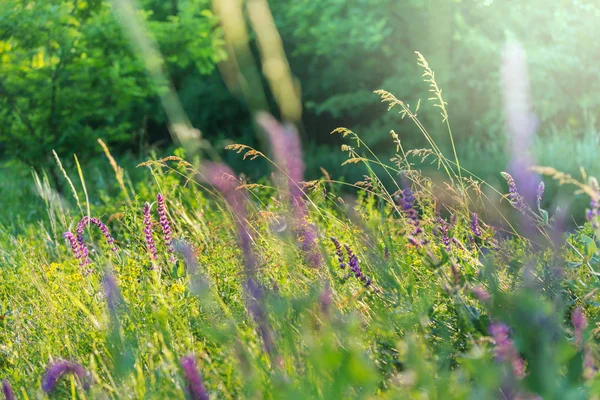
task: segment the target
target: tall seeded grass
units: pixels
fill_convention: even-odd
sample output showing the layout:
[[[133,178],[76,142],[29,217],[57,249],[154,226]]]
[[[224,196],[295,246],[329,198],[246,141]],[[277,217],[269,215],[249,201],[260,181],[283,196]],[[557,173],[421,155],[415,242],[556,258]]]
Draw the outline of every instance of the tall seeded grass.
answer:
[[[491,185],[475,176],[458,157],[450,127],[450,112],[426,58],[417,52],[416,61],[423,69],[426,100],[401,100],[383,89],[376,92],[386,107],[411,120],[430,146],[423,149],[406,149],[397,133],[391,131],[389,140],[397,153],[392,160],[381,159],[348,127],[333,131],[344,138],[345,165],[364,168],[364,179],[350,184],[326,173],[319,180],[305,181],[298,127],[261,112],[256,121],[265,129],[265,149],[254,149],[243,144],[229,145],[251,167],[261,159],[272,166],[272,176],[253,183],[221,163],[185,157],[186,151],[198,154],[197,132],[174,117],[172,131],[185,148],[165,158],[154,157],[138,165],[143,177],[133,182],[105,144],[106,168],[115,171],[105,189],[80,167],[62,169],[67,189],[62,196],[42,172],[33,175],[44,213],[33,225],[17,221],[0,225],[0,371],[5,395],[26,398],[250,398],[579,399],[592,398],[599,390],[596,332],[600,278],[597,241],[600,197],[595,179],[568,175],[550,167],[532,168],[548,181],[556,180],[591,198],[586,225],[565,233],[565,213],[540,188],[534,201],[523,195],[522,181],[504,173],[509,188]],[[245,38],[239,3],[223,0],[217,3],[226,31],[230,54],[239,61],[229,84],[235,85],[256,74]],[[453,149],[448,156],[418,118],[419,107],[438,107]],[[294,122],[298,117],[297,92],[276,92],[279,111]],[[256,30],[271,17],[264,1],[252,1],[251,21]],[[283,60],[280,41],[259,48],[263,60]],[[238,88],[256,110],[260,109],[262,95],[243,85]],[[97,229],[85,229],[86,258],[83,270],[76,245],[90,220]],[[272,91],[282,83],[293,87],[291,76],[270,75],[268,81]],[[427,176],[414,165],[414,158],[432,162],[437,172]],[[130,32],[139,45],[156,54],[140,28]],[[163,81],[161,69],[149,63],[150,74]],[[133,12],[124,1],[122,17]],[[155,198],[158,219],[152,215]]]

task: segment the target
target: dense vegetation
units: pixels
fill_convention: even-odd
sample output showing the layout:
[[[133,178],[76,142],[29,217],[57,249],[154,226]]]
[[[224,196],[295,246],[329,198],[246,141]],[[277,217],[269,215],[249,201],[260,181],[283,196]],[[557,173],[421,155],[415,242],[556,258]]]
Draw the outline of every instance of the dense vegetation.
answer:
[[[599,397],[598,292],[600,285],[600,184],[584,170],[566,173],[593,164],[597,140],[593,90],[597,71],[590,42],[598,9],[592,1],[564,0],[551,9],[541,2],[453,1],[409,1],[399,8],[390,0],[348,2],[335,0],[267,2],[218,0],[141,1],[145,11],[132,12],[129,1],[0,1],[0,150],[4,154],[0,183],[0,374],[4,398],[296,398],[583,399]],[[396,44],[400,37],[434,53],[432,60]],[[582,103],[555,101],[567,92]],[[575,198],[587,202],[587,209],[568,205]],[[532,19],[552,22],[530,30]],[[429,65],[446,65],[438,77]],[[176,145],[167,147],[167,131]],[[557,185],[568,198],[556,196]]]

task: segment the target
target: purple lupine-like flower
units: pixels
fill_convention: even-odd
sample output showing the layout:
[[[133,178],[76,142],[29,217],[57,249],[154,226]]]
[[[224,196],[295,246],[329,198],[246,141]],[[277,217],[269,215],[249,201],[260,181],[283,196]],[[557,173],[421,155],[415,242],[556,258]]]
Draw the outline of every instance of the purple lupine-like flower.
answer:
[[[164,197],[160,192],[157,196],[157,209],[159,217],[159,221],[163,232],[165,244],[169,253],[174,253],[174,249],[172,241],[171,230],[169,221],[167,215]],[[173,262],[176,260],[172,254],[170,257],[170,261]]]
[[[475,237],[480,237],[482,234],[481,230],[480,230],[478,214],[474,212],[475,213],[472,213],[470,225],[471,229],[472,232]]]
[[[6,379],[2,381],[2,390],[5,400],[15,400],[15,396],[11,386],[8,380],[6,380]]]
[[[595,197],[590,197],[590,203],[589,207],[586,212],[586,220],[591,223],[594,229],[599,229],[600,225],[598,222],[598,218],[600,215],[600,193],[596,193]]]
[[[260,113],[257,117],[257,121],[264,129],[271,143],[275,164],[279,166],[283,174],[287,177],[289,198],[294,226],[293,231],[300,246],[310,264],[317,269],[322,264],[322,257],[316,243],[318,234],[315,225],[307,222],[308,214],[304,198],[304,192],[301,185],[304,178],[304,172],[305,168],[302,156],[301,142],[296,128],[289,124],[282,125],[268,113]]]
[[[369,287],[372,283],[371,278],[367,278],[362,271],[359,264],[359,259],[350,247],[346,244],[344,244],[348,257],[348,266],[350,270],[348,277],[353,276],[361,281],[365,287]]]
[[[189,397],[192,400],[208,400],[209,397],[205,388],[200,374],[197,368],[195,356],[191,355],[187,355],[180,359],[180,364],[182,368],[187,385],[186,384]]]
[[[511,205],[516,209],[523,213],[525,213],[528,207],[527,206],[524,198],[519,192],[516,184],[513,178],[509,173],[505,172],[501,172],[501,174],[507,182],[509,189],[509,197]]]
[[[521,378],[525,376],[525,370],[524,361],[519,355],[513,342],[510,338],[509,329],[505,324],[494,322],[489,326],[488,330],[495,343],[496,358],[498,362],[506,362],[510,363],[514,374],[516,377]]]
[[[86,226],[90,224],[98,227],[105,238],[109,246],[114,246],[110,248],[114,252],[118,252],[118,247],[114,243],[114,239],[111,235],[106,225],[97,218],[93,217],[84,216],[79,222],[76,229],[78,245],[80,250],[80,255],[82,260],[83,261],[79,264],[83,266],[88,264],[92,261],[89,258],[89,252],[84,239],[84,231]]]
[[[157,251],[154,239],[153,238],[153,224],[150,210],[151,206],[149,202],[145,202],[143,209],[143,215],[144,231],[146,246],[148,252],[152,260],[157,260]]]
[[[583,333],[587,325],[587,320],[585,316],[582,308],[576,307],[573,311],[571,315],[571,319],[574,329],[574,334],[576,341],[577,345],[582,345],[583,341]]]
[[[252,239],[247,224],[247,212],[246,208],[247,194],[246,190],[239,190],[238,180],[234,172],[227,165],[216,163],[205,163],[203,166],[203,174],[205,179],[214,187],[221,192],[225,200],[233,212],[240,240],[240,245],[243,251],[246,262],[245,264],[247,271],[253,274],[256,262],[250,246]]]
[[[426,243],[418,238],[423,231],[421,227],[418,213],[414,207],[415,198],[407,178],[404,175],[403,180],[404,188],[402,191],[402,196],[396,196],[395,199],[401,207],[403,213],[408,219],[409,224],[413,226],[413,230],[408,237],[409,242],[417,248]]]
[[[536,203],[539,211],[540,208],[541,210],[541,204],[543,196],[545,189],[545,185],[543,181],[540,181],[536,193]]]
[[[449,228],[447,223],[446,220],[438,216],[436,219],[438,224],[437,228],[437,232],[441,235],[442,241],[445,246],[447,252],[450,248],[451,241],[448,235],[448,232]]]
[[[529,149],[533,148],[536,131],[539,125],[539,118],[533,114],[526,56],[525,50],[517,41],[512,41],[507,43],[503,51],[501,72],[504,109],[507,130],[509,134],[508,142],[510,146],[507,154],[511,155],[509,171],[513,173],[522,195],[525,204],[533,204],[536,191],[537,176],[529,170],[530,166],[535,164],[534,158]]]
[[[68,231],[63,234],[63,237],[66,238],[69,243],[70,246],[72,251],[75,258],[78,259],[81,257],[81,251],[76,237],[72,232]]]
[[[339,265],[341,269],[345,269],[346,265],[344,257],[344,253],[342,247],[340,243],[335,237],[331,236],[330,239],[333,243],[335,247],[336,251],[335,250],[336,255],[338,258]]]
[[[273,354],[274,348],[270,330],[262,302],[263,296],[262,289],[254,280],[257,262],[251,246],[252,239],[247,226],[247,213],[246,209],[247,193],[245,190],[240,190],[236,176],[230,168],[223,164],[211,163],[204,163],[203,168],[204,178],[214,187],[221,192],[225,200],[233,211],[240,241],[240,246],[244,254],[245,262],[246,283],[244,287],[247,309],[257,323],[265,351],[271,355]]]
[[[54,391],[61,377],[66,374],[73,374],[79,379],[82,384],[84,389],[88,390],[91,385],[92,379],[90,374],[79,364],[63,360],[59,360],[49,364],[48,368],[47,368],[42,380],[42,388],[46,393],[50,393]]]

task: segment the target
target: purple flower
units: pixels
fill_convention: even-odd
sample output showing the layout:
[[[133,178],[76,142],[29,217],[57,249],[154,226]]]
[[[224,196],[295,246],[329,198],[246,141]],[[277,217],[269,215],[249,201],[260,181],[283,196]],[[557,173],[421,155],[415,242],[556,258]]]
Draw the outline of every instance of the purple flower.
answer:
[[[163,195],[159,193],[157,196],[157,209],[159,217],[159,221],[163,232],[164,238],[165,243],[167,247],[167,251],[170,253],[174,253],[174,248],[172,242],[171,231],[170,224],[168,219]],[[172,262],[176,261],[173,255],[171,255],[170,260]]]
[[[341,269],[345,269],[346,265],[344,258],[344,253],[340,243],[335,237],[331,236],[330,239],[333,243],[336,249],[336,251],[335,252],[338,258],[339,265]]]
[[[419,240],[418,237],[423,231],[421,227],[418,213],[414,207],[415,198],[408,181],[407,177],[403,177],[404,187],[402,191],[402,196],[396,196],[395,200],[401,207],[403,213],[408,219],[408,223],[414,228],[408,239],[410,243],[417,247],[425,244],[425,241]]]
[[[538,209],[538,210],[541,209],[541,205],[542,199],[545,189],[545,185],[543,181],[540,181],[540,182],[537,189],[536,196],[536,201]]]
[[[11,386],[8,380],[3,380],[2,383],[2,391],[6,400],[15,400],[15,396]]]
[[[247,212],[245,203],[247,202],[247,192],[239,188],[238,179],[233,171],[227,165],[216,163],[205,163],[203,166],[203,174],[205,179],[214,187],[221,192],[225,200],[233,212],[238,230],[240,241],[240,245],[244,253],[246,260],[246,267],[248,271],[253,273],[256,262],[252,253],[250,246],[252,239],[247,226]]]
[[[84,216],[79,222],[76,229],[78,245],[80,250],[80,255],[82,260],[83,261],[79,264],[83,266],[88,264],[92,261],[89,258],[89,252],[84,240],[84,231],[87,225],[91,224],[97,226],[100,230],[109,245],[114,245],[111,249],[114,253],[118,251],[118,247],[114,244],[114,240],[111,235],[106,225],[101,222],[98,218],[92,217]]]
[[[348,277],[353,275],[362,282],[365,287],[369,287],[373,281],[371,279],[366,277],[362,271],[359,264],[359,259],[350,247],[346,244],[344,244],[348,257],[348,264],[350,271]]]
[[[451,241],[448,235],[448,232],[449,228],[447,223],[446,220],[438,216],[436,220],[437,220],[438,224],[437,231],[441,235],[442,241],[445,246],[446,250],[449,251],[450,247]]]
[[[472,213],[471,221],[470,225],[471,229],[472,232],[475,237],[480,237],[482,234],[479,225],[478,213]]]
[[[512,41],[507,43],[503,52],[501,73],[504,110],[505,115],[510,147],[507,152],[511,157],[509,171],[513,172],[521,191],[521,196],[525,199],[524,204],[533,204],[537,177],[528,168],[535,164],[533,156],[529,150],[533,147],[536,131],[539,125],[539,120],[532,110],[531,97],[526,55],[522,46],[517,42]],[[519,211],[524,212],[519,202],[512,203]]]
[[[294,225],[293,231],[302,250],[313,267],[318,268],[322,262],[322,258],[316,244],[317,230],[315,226],[307,221],[308,215],[301,183],[304,178],[304,172],[305,168],[302,157],[301,142],[297,131],[293,125],[288,124],[282,125],[268,113],[260,113],[257,117],[257,121],[264,129],[271,143],[275,163],[282,170],[282,174],[287,177],[289,198]]]
[[[151,259],[154,260],[157,258],[157,252],[154,240],[152,236],[153,232],[153,224],[151,214],[150,212],[151,206],[149,202],[145,202],[143,209],[143,213],[144,217],[143,219],[144,225],[144,230],[146,245],[147,250],[150,255]]]
[[[516,209],[523,213],[525,213],[527,209],[527,205],[525,203],[524,197],[519,193],[515,182],[513,178],[509,173],[505,172],[501,172],[502,175],[507,182],[509,189],[509,197],[511,205]]]
[[[203,166],[203,174],[205,179],[214,187],[221,192],[225,200],[233,212],[238,230],[240,245],[244,254],[245,262],[246,284],[244,285],[246,304],[249,312],[257,323],[265,350],[271,355],[274,349],[273,343],[264,308],[260,301],[263,299],[262,289],[254,280],[257,262],[251,246],[252,239],[247,224],[247,213],[245,204],[247,201],[247,192],[239,187],[238,179],[230,168],[222,164],[212,163],[205,163]]]
[[[81,251],[77,239],[73,233],[69,231],[63,234],[63,237],[67,239],[70,245],[72,251],[75,258],[78,259],[81,257]]]
[[[54,391],[61,377],[66,374],[73,374],[79,379],[82,384],[84,389],[88,390],[91,384],[92,378],[82,366],[76,363],[70,362],[63,360],[59,360],[49,364],[48,368],[47,368],[42,380],[42,389],[47,393]]]
[[[187,389],[189,396],[190,400],[208,400],[209,398],[201,378],[200,374],[197,369],[195,357],[192,355],[181,357],[180,364],[183,370],[184,376],[187,383]]]
[[[516,377],[520,378],[524,377],[525,372],[523,360],[518,353],[514,344],[509,335],[509,329],[505,324],[494,322],[489,326],[488,330],[495,343],[496,358],[498,362],[509,362]]]
[[[586,212],[586,220],[592,223],[593,228],[597,230],[600,225],[598,222],[598,218],[600,215],[600,194],[597,193],[595,197],[590,197],[590,203],[589,208]]]

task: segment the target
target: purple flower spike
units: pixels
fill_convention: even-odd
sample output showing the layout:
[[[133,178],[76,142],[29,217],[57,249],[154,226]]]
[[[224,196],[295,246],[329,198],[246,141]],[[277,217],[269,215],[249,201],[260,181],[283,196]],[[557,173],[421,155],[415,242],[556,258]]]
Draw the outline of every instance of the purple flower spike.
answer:
[[[494,322],[489,326],[488,330],[495,343],[496,358],[498,362],[510,362],[513,372],[516,377],[521,378],[525,375],[524,361],[519,355],[513,342],[509,336],[509,329],[505,324]]]
[[[257,117],[257,121],[265,131],[271,143],[275,163],[280,168],[287,179],[288,187],[288,194],[294,226],[293,230],[297,241],[310,264],[316,268],[321,266],[322,258],[316,243],[318,234],[315,226],[307,221],[308,214],[302,185],[305,167],[302,158],[301,140],[296,129],[292,124],[281,124],[268,113],[260,113]]]
[[[340,242],[334,237],[333,236],[329,238],[333,243],[336,249],[336,254],[338,258],[339,265],[341,269],[345,269],[346,265],[345,261],[344,260],[344,253],[341,246]]]
[[[63,237],[67,239],[71,248],[72,251],[75,258],[78,259],[81,257],[81,253],[78,241],[74,234],[72,232],[68,231],[63,234]]]
[[[92,261],[89,258],[89,252],[87,247],[85,243],[83,234],[86,226],[90,224],[97,226],[100,230],[109,245],[114,246],[110,249],[114,252],[118,252],[118,247],[114,243],[114,239],[111,235],[106,225],[101,222],[98,218],[92,217],[84,216],[79,222],[76,229],[77,237],[78,245],[79,243],[80,255],[82,260],[83,261],[79,264],[83,266],[88,264]]]
[[[471,224],[470,223],[472,234],[476,237],[480,237],[482,234],[479,225],[478,213],[472,213]]]
[[[414,207],[415,198],[410,186],[410,183],[404,175],[402,178],[404,188],[402,191],[402,196],[395,196],[394,200],[401,206],[402,212],[408,220],[408,223],[414,228],[408,237],[408,241],[414,246],[418,248],[427,243],[427,241],[418,238],[423,231],[420,222],[418,213]]]
[[[536,194],[536,201],[538,209],[541,209],[541,205],[542,199],[545,189],[545,185],[543,181],[541,181],[538,186]]]
[[[153,225],[150,211],[151,207],[150,203],[145,202],[143,209],[143,213],[144,217],[143,219],[144,225],[144,233],[145,235],[146,247],[151,259],[154,260],[157,258],[157,251],[153,237],[152,238],[153,230],[152,225]]]
[[[191,355],[181,357],[180,364],[184,373],[185,379],[187,383],[187,388],[190,400],[208,400],[209,397],[202,381],[200,374],[197,369],[195,357]]]
[[[15,400],[15,396],[11,386],[8,380],[3,380],[2,383],[2,391],[6,400]]]
[[[51,363],[47,368],[42,380],[42,388],[46,393],[50,393],[54,391],[61,377],[66,374],[73,374],[79,379],[82,384],[84,389],[88,390],[91,385],[92,378],[82,366],[78,364],[62,360]]]
[[[365,287],[369,287],[373,281],[371,279],[366,277],[362,271],[359,264],[359,260],[357,256],[347,244],[344,244],[348,257],[348,264],[350,272],[347,277],[349,277],[353,275],[362,282]]]
[[[593,229],[598,229],[600,225],[598,222],[598,218],[600,215],[600,193],[597,193],[595,197],[590,197],[590,205],[586,212],[586,220],[592,223]]]
[[[446,220],[438,216],[437,218],[438,226],[438,230],[437,230],[441,236],[443,244],[445,245],[446,251],[450,251],[450,247],[451,241],[448,235],[448,230],[449,228],[447,223]]]
[[[513,178],[510,174],[505,172],[501,172],[502,175],[507,182],[509,189],[509,197],[511,205],[516,209],[523,213],[525,213],[527,209],[527,205],[526,204],[523,196],[519,193],[515,182]]]
[[[167,215],[164,197],[160,192],[157,196],[157,202],[158,206],[157,209],[159,217],[159,221],[163,232],[165,244],[169,253],[174,253],[174,249],[172,241],[171,230],[169,221]],[[171,255],[170,260],[172,262],[176,261],[173,255]]]

